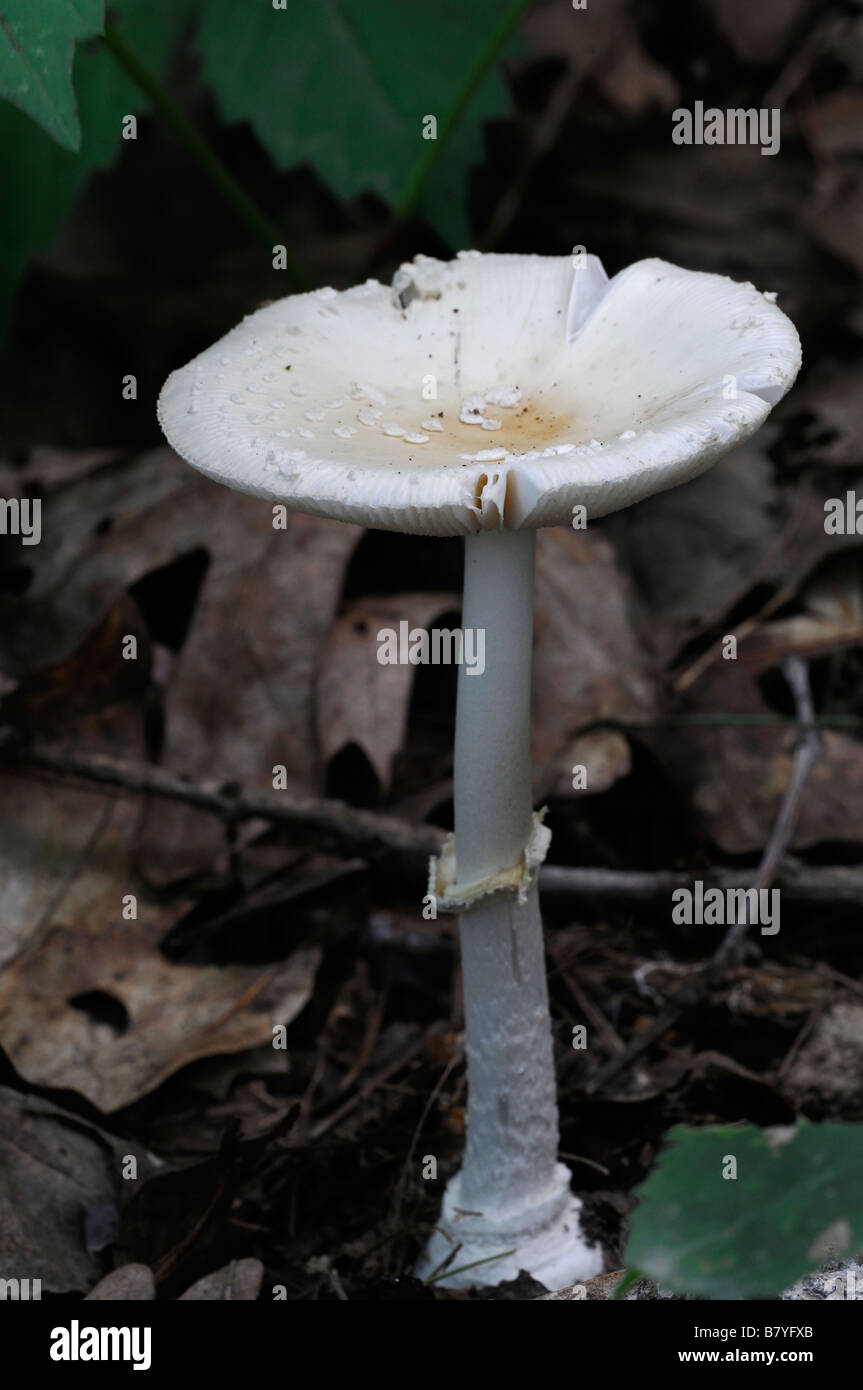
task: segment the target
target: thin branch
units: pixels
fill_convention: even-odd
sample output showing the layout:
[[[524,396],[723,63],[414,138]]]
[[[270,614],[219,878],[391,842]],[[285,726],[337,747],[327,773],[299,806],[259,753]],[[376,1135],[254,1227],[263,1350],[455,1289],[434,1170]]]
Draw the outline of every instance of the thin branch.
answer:
[[[782,663],[783,673],[793,695],[800,734],[794,753],[790,778],[773,828],[752,884],[757,891],[772,884],[791,843],[805,787],[822,751],[822,741],[817,731],[806,664],[798,656],[789,656]],[[700,1003],[706,996],[717,978],[740,956],[751,919],[749,896],[740,919],[732,924],[716,951],[701,970],[687,979],[649,1027],[636,1037],[623,1052],[602,1066],[586,1087],[587,1094],[594,1094],[627,1068],[674,1025],[682,1014]]]
[[[630,731],[657,728],[761,728],[797,728],[799,723],[795,718],[769,713],[715,712],[708,713],[672,715],[650,719],[619,721],[608,720],[595,722],[592,727],[607,727]],[[817,715],[813,725],[819,729],[838,729],[863,730],[863,718],[857,715],[840,715]]]
[[[124,39],[114,25],[106,23],[102,39],[115,60],[147,98],[178,140],[196,162],[219,193],[263,245],[271,249],[276,245],[284,245],[278,229],[230,172],[218,157],[197,128],[170,96],[155,74]],[[287,274],[295,291],[308,288],[307,278],[299,265],[286,250],[285,257]]]
[[[431,826],[414,826],[394,818],[360,810],[333,799],[297,797],[287,793],[236,795],[229,783],[192,782],[157,766],[125,763],[102,755],[87,755],[33,741],[21,742],[10,729],[0,729],[0,758],[9,763],[110,786],[126,792],[149,795],[193,806],[233,823],[260,817],[273,823],[314,830],[335,843],[374,855],[383,852],[410,857],[424,857],[439,850],[444,833]]]
[[[792,584],[776,590],[755,614],[738,624],[733,634],[739,644],[752,633],[769,617],[790,601],[795,596],[796,588]],[[721,635],[687,668],[676,677],[672,687],[675,693],[682,694],[711,666],[717,661],[724,649],[727,633]]]
[[[588,1021],[605,1040],[607,1050],[613,1054],[622,1054],[625,1050],[625,1044],[603,1012],[595,1003],[573,973],[568,969],[561,946],[553,937],[548,940],[548,950],[554,961],[559,974],[572,995],[577,1006]]]
[[[540,885],[544,897],[577,897],[616,906],[637,908],[668,899],[675,889],[692,887],[693,873],[685,871],[624,871],[590,867],[573,868],[546,864],[540,872]],[[787,900],[799,904],[826,903],[859,907],[863,901],[863,866],[838,866],[812,867],[800,865],[789,859],[777,875],[776,883]],[[706,886],[724,889],[751,886],[750,871],[739,867],[720,867],[698,871]]]
[[[328,845],[372,859],[384,857],[420,863],[441,848],[445,833],[432,825],[416,824],[374,812],[360,810],[333,799],[294,796],[288,792],[245,795],[226,782],[196,783],[153,765],[137,764],[60,748],[35,740],[23,740],[12,728],[0,728],[0,761],[26,772],[44,772],[90,784],[114,787],[120,794],[147,795],[188,805],[231,823],[257,818],[276,824],[285,824]],[[691,885],[692,873],[664,870],[650,871],[544,865],[539,878],[544,897],[575,898],[633,909],[668,899],[675,889]],[[859,906],[863,899],[863,866],[807,867],[787,859],[775,879],[788,900],[800,903],[827,903]],[[719,867],[703,871],[705,883],[722,889],[746,886],[746,869]]]

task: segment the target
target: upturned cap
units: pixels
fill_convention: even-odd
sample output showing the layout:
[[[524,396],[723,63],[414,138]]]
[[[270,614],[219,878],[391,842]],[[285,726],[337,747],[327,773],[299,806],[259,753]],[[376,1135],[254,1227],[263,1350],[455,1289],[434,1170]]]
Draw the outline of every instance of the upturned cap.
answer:
[[[609,281],[596,256],[554,257],[464,252],[448,263],[422,256],[401,268],[390,287],[371,281],[341,292],[325,289],[284,298],[255,312],[167,380],[157,406],[162,430],[178,453],[205,474],[232,487],[305,512],[387,530],[441,536],[566,524],[579,503],[593,519],[694,477],[756,430],[795,379],[801,360],[797,332],[769,295],[720,275],[688,271],[655,258],[634,263]]]

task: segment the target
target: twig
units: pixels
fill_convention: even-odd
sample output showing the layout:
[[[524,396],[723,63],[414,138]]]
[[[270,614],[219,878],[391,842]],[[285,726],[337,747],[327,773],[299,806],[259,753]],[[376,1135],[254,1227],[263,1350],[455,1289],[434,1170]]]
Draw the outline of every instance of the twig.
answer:
[[[784,728],[797,727],[797,719],[771,713],[716,712],[708,713],[671,715],[652,719],[619,721],[614,720],[596,721],[591,727],[607,727],[630,731],[657,728]],[[819,715],[814,722],[818,729],[847,729],[858,732],[863,726],[863,719],[857,715]]]
[[[232,822],[261,818],[274,823],[314,829],[335,842],[374,854],[384,850],[397,855],[420,857],[438,851],[444,834],[431,826],[412,826],[401,820],[360,810],[333,799],[296,797],[288,793],[239,795],[223,782],[194,783],[156,766],[126,763],[105,756],[84,754],[44,744],[37,740],[22,741],[9,729],[0,729],[0,758],[8,762],[118,788],[123,791],[149,795],[188,804]]]
[[[614,1054],[622,1054],[625,1050],[625,1045],[601,1009],[597,1006],[577,979],[571,974],[563,957],[563,952],[559,943],[552,938],[548,944],[549,951],[560,975],[573,997],[578,1007],[591,1025],[595,1028],[605,1040],[608,1051]]]
[[[278,229],[224,165],[193,123],[168,94],[157,77],[125,40],[113,24],[106,23],[102,39],[115,60],[150,101],[177,139],[196,162],[215,188],[262,244],[271,250],[276,244],[283,245]],[[294,289],[308,288],[308,281],[300,266],[286,250],[285,257],[287,276]]]
[[[822,961],[818,963],[817,972],[842,985],[845,990],[854,993],[863,998],[863,985],[858,981]]]
[[[605,902],[622,907],[637,907],[668,899],[675,889],[692,885],[693,873],[684,871],[625,871],[588,867],[572,868],[545,864],[540,875],[540,885],[544,897],[577,897]],[[845,904],[859,907],[863,899],[863,868],[854,866],[801,867],[789,859],[777,875],[776,884],[789,902]],[[720,867],[700,872],[706,887],[731,888],[745,887],[749,881],[747,869]]]
[[[348,1090],[362,1073],[372,1053],[378,1039],[388,1000],[388,990],[384,989],[378,994],[374,1005],[369,1012],[360,1049],[353,1063],[339,1083],[337,1091],[342,1092]]]
[[[765,889],[772,883],[789,848],[805,787],[822,750],[822,741],[817,731],[806,664],[798,656],[789,656],[782,663],[783,673],[793,695],[800,735],[794,753],[790,778],[780,809],[752,885],[757,890]],[[602,1066],[585,1089],[588,1095],[595,1093],[624,1070],[667,1032],[684,1013],[702,1001],[717,978],[739,956],[750,920],[750,900],[747,895],[742,917],[731,926],[714,954],[700,971],[686,980],[651,1025],[628,1045],[625,1051]]]
[[[806,663],[799,656],[789,656],[782,662],[782,670],[793,697],[800,733],[794,752],[790,777],[772,832],[765,848],[753,886],[758,890],[768,887],[773,881],[791,843],[800,809],[803,794],[812,772],[821,755],[823,743],[815,725],[815,715]],[[721,968],[737,956],[740,944],[749,924],[749,898],[741,920],[732,925],[716,953],[715,960]]]
[[[850,16],[829,15],[819,18],[794,50],[782,71],[762,97],[761,108],[786,107],[808,76],[813,66],[827,50],[833,47],[834,51],[842,51],[844,36],[853,43]]]
[[[754,631],[771,615],[786,604],[795,596],[796,586],[789,585],[774,592],[758,611],[749,618],[739,623],[734,632],[737,641],[741,642]],[[717,659],[722,653],[727,634],[723,634],[714,642],[688,667],[673,680],[672,688],[676,694],[684,693]]]
[[[222,782],[196,783],[152,765],[138,764],[58,748],[37,740],[22,740],[12,728],[0,728],[0,761],[26,772],[40,771],[116,789],[121,793],[153,796],[189,805],[231,823],[256,818],[316,834],[318,841],[373,859],[384,856],[420,863],[440,849],[445,834],[435,826],[413,824],[394,817],[356,809],[338,800],[294,796],[286,792],[244,796]],[[674,890],[691,884],[692,872],[660,870],[649,871],[545,865],[539,874],[542,895],[604,902],[621,907],[636,907],[667,899]],[[776,880],[788,901],[858,905],[863,901],[863,866],[810,867],[797,865],[790,859],[783,863]],[[723,889],[746,886],[746,869],[721,867],[704,871],[705,884]]]
[[[394,1187],[393,1202],[389,1223],[397,1233],[399,1228],[406,1186],[409,1180],[411,1167],[415,1150],[426,1121],[438,1097],[456,1066],[463,1061],[463,1053],[460,1049],[455,1051],[443,1070],[427,1100],[413,1133],[405,1159]]]
[[[427,1030],[406,1047],[397,1058],[373,1076],[367,1079],[348,1100],[310,1129],[308,1136],[310,1141],[314,1142],[340,1122],[361,1102],[401,1069],[405,1067],[427,1046],[435,1031],[434,1027]]]
[[[811,1037],[816,1027],[823,1017],[826,1010],[823,1002],[815,1006],[804,1025],[797,1034],[777,1071],[776,1077],[777,1083],[781,1083],[786,1077],[803,1046]]]

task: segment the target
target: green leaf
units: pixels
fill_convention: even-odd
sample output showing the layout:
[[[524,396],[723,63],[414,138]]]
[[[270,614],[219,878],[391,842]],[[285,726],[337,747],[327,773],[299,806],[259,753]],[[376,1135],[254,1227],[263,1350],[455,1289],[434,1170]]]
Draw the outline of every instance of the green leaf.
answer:
[[[764,1131],[752,1126],[723,1126],[696,1130],[678,1127],[669,1134],[670,1145],[640,1190],[640,1202],[633,1219],[626,1261],[671,1291],[727,1300],[776,1296],[831,1258],[863,1249],[863,1204],[860,1199],[863,1176],[863,1125],[812,1125],[802,1121],[791,1139],[772,1144]],[[723,1171],[730,1171],[729,1156],[736,1159],[737,1178],[723,1177]]]
[[[313,4],[289,4],[284,11],[262,3],[238,12],[235,0],[209,0],[198,35],[207,77],[228,122],[248,120],[278,167],[285,168],[306,162],[344,199],[371,190],[392,205],[427,151],[422,119],[433,115],[440,127],[501,19],[501,0],[437,0],[434,6],[410,6],[402,0],[318,0]],[[477,89],[466,117],[431,176],[421,204],[424,214],[451,241],[462,244],[466,238],[465,191],[467,169],[482,156],[481,122],[510,110],[508,95],[499,75],[492,70]]]
[[[501,114],[493,84],[491,88],[484,86],[478,93],[467,120],[455,130],[446,150],[432,172],[418,204],[418,212],[455,250],[471,246],[471,233],[467,197],[469,168],[482,163],[484,152],[481,121]]]
[[[103,32],[104,0],[4,0],[0,17],[0,98],[5,98],[38,123],[47,134],[68,150],[78,151],[81,137],[72,78],[72,67],[76,40],[89,38]]]
[[[123,116],[146,107],[143,97],[101,44],[86,44],[77,51],[74,66],[74,84],[78,95],[82,135],[80,151],[77,155],[60,148],[46,133],[12,106],[0,102],[0,263],[0,332],[7,325],[16,284],[33,252],[49,244],[92,171],[111,165],[120,141]],[[117,13],[124,34],[151,66],[162,69],[179,36],[197,6],[196,0],[115,0],[111,8]]]

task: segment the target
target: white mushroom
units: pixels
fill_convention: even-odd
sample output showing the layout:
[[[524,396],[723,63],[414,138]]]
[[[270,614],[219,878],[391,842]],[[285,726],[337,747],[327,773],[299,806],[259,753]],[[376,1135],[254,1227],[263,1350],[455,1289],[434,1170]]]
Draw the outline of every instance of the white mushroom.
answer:
[[[536,528],[568,523],[577,504],[593,519],[694,477],[756,430],[796,377],[801,358],[797,334],[787,317],[753,286],[651,260],[635,263],[609,281],[595,256],[576,269],[568,257],[464,254],[449,264],[421,256],[399,272],[398,293],[373,281],[338,294],[330,290],[286,298],[261,309],[167,381],[158,404],[161,425],[177,452],[218,482],[312,513],[405,533],[466,536],[463,626],[485,630],[485,672],[479,677],[459,668],[455,763],[455,835],[431,873],[440,906],[460,911],[469,1088],[468,1134],[463,1167],[447,1186],[441,1220],[420,1267],[428,1275],[459,1245],[454,1269],[516,1247],[516,1254],[448,1278],[453,1285],[501,1281],[526,1268],[552,1290],[600,1271],[601,1257],[582,1238],[568,1170],[557,1161],[558,1127],[550,1026],[536,876],[550,837],[532,809],[529,747],[533,572]],[[250,426],[246,392],[290,369],[295,404]],[[314,442],[299,456],[283,443],[286,425]],[[332,426],[315,437],[303,425],[331,409]],[[494,430],[494,449],[478,449],[485,423]],[[436,392],[430,414],[426,391],[430,381]]]

